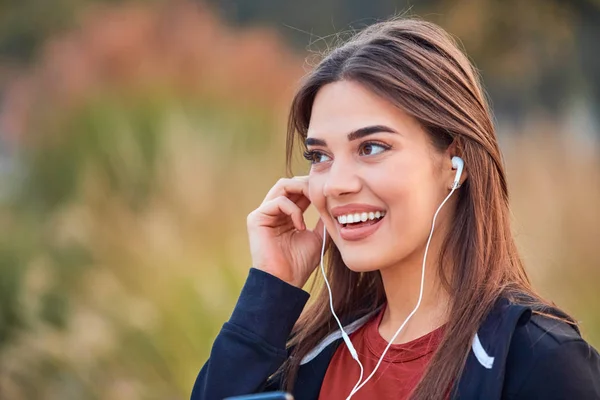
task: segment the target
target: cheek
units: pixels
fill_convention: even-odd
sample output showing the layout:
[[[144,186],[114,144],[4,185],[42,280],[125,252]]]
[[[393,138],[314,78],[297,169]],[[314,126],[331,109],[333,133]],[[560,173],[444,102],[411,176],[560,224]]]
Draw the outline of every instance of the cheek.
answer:
[[[374,174],[366,179],[369,190],[387,207],[391,209],[398,206],[406,205],[412,194],[414,185],[414,177],[409,173],[399,173],[398,170],[391,170],[384,173]]]
[[[398,169],[394,172],[390,171],[385,180],[381,176],[377,177],[373,176],[371,180],[373,190],[389,210],[389,221],[392,232],[391,237],[396,238],[401,237],[409,242],[411,237],[420,236],[420,232],[429,225],[431,219],[430,210],[432,201],[431,184],[423,175],[421,171],[414,169]],[[406,171],[402,173],[397,171]]]
[[[430,230],[433,217],[437,204],[435,192],[424,184],[416,187],[405,186],[401,189],[397,190],[394,203],[390,204],[391,212],[392,236],[399,239],[406,251],[412,251],[413,247],[421,245],[426,239]]]

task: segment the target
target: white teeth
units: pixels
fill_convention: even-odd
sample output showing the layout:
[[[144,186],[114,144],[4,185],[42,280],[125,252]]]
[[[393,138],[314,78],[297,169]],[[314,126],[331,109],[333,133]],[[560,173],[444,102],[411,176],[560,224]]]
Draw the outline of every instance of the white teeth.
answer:
[[[374,212],[367,212],[351,214],[344,215],[336,217],[340,224],[348,224],[360,222],[364,222],[368,220],[372,220],[381,218],[385,215],[385,211],[378,211]]]

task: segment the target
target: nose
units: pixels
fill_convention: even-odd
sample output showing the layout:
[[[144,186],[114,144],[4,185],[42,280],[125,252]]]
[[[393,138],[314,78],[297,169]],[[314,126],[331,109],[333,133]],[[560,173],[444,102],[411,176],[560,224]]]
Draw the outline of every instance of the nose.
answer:
[[[326,180],[323,189],[323,195],[326,197],[337,197],[353,193],[356,193],[360,191],[362,185],[360,177],[357,173],[356,168],[346,163],[340,162],[343,160],[336,160],[328,170]]]

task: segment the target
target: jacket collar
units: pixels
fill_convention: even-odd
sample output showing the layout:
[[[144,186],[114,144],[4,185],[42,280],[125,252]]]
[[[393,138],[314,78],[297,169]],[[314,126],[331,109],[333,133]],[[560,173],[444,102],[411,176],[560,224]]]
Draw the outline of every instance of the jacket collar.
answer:
[[[453,391],[453,398],[497,400],[501,397],[508,352],[514,331],[516,327],[527,323],[531,317],[532,311],[529,307],[511,303],[506,298],[500,298],[485,319],[473,339],[472,344],[463,373]],[[338,346],[343,344],[340,334],[331,337],[327,337],[312,352],[310,359],[305,359],[300,369],[294,392],[295,398],[300,400],[317,398],[329,363]],[[349,328],[353,331],[364,325],[373,314],[371,313],[350,324]]]
[[[455,388],[455,397],[461,398],[495,400],[500,399],[503,387],[506,362],[511,341],[516,328],[527,323],[533,314],[531,308],[521,305],[510,303],[506,298],[500,298],[485,319],[473,339],[471,350],[468,356],[464,370],[458,384]]]

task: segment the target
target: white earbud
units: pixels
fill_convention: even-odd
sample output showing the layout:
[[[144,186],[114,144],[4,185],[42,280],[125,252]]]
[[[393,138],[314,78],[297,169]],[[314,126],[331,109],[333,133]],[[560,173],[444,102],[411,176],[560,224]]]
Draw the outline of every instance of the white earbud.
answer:
[[[464,162],[460,157],[456,156],[455,156],[453,157],[452,158],[452,165],[453,169],[456,169],[456,173],[452,188],[456,189],[460,187],[460,180],[463,170],[464,166]]]

